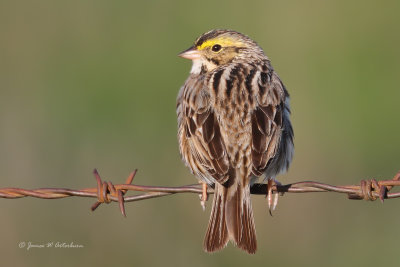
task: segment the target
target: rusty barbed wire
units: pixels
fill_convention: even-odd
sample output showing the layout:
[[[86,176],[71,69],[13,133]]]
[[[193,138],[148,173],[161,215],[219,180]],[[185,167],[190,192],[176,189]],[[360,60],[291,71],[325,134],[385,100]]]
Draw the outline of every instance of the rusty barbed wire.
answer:
[[[78,190],[62,188],[48,188],[30,189],[16,188],[0,188],[0,198],[14,199],[26,197],[32,197],[46,199],[57,199],[75,196],[97,198],[97,201],[92,205],[91,210],[94,211],[97,207],[103,203],[118,202],[121,213],[126,217],[125,206],[125,202],[130,202],[166,196],[181,193],[195,193],[201,195],[203,190],[200,184],[194,184],[176,187],[169,187],[136,185],[132,184],[133,180],[136,176],[137,170],[131,172],[124,184],[119,184],[115,185],[111,182],[103,181],[100,176],[96,168],[93,172],[97,183],[97,187],[89,188]],[[400,192],[389,192],[393,187],[400,186],[400,170],[391,180],[379,180],[373,179],[365,180],[361,180],[360,185],[352,185],[336,186],[313,181],[304,181],[283,185],[274,183],[260,184],[254,184],[251,188],[251,194],[260,195],[292,193],[332,192],[347,194],[348,198],[354,200],[368,200],[372,201],[380,199],[383,203],[384,199],[400,198]],[[145,193],[129,196],[124,196],[128,191],[145,192]],[[207,187],[207,194],[214,194],[213,188]]]

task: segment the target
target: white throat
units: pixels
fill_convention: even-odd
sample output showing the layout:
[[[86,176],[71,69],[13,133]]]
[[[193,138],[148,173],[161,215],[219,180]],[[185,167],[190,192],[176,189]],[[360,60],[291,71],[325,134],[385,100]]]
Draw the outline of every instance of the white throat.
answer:
[[[201,59],[198,59],[192,60],[192,67],[190,73],[193,74],[200,74],[202,70],[203,66],[204,66],[206,71],[210,71],[214,70],[217,66],[211,62],[200,58]]]
[[[193,74],[200,74],[202,66],[202,60],[200,59],[196,59],[192,61],[192,67],[190,73]]]

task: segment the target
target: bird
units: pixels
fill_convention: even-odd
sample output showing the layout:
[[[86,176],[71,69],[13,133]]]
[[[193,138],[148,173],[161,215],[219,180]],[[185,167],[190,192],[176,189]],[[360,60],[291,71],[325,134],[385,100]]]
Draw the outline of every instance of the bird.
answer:
[[[179,149],[183,162],[199,180],[204,185],[214,188],[214,195],[209,222],[203,245],[204,250],[211,253],[222,250],[230,240],[239,248],[250,254],[254,254],[257,250],[256,231],[250,196],[250,188],[258,179],[270,180],[288,169],[293,157],[294,149],[293,140],[294,136],[290,118],[289,94],[278,75],[274,70],[269,59],[258,44],[247,36],[233,30],[215,29],[203,34],[197,38],[192,46],[178,55],[193,61],[189,76],[179,90],[176,107],[178,126],[178,137]]]

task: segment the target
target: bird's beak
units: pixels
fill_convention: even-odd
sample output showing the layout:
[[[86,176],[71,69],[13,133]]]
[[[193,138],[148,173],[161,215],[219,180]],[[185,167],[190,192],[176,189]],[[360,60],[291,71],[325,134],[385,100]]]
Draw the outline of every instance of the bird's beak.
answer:
[[[177,55],[179,56],[186,59],[195,60],[200,58],[200,52],[195,48],[197,47],[193,46],[188,49],[184,51]]]

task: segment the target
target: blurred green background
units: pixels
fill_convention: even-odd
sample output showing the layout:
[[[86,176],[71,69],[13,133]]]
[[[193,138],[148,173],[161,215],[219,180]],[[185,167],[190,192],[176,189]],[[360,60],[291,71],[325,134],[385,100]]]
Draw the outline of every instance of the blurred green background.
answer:
[[[391,178],[400,168],[399,155],[400,43],[400,1],[80,1],[0,1],[0,187],[55,187],[80,188],[96,186],[91,171],[96,166],[103,178],[120,184],[134,168],[140,169],[136,178],[137,184],[178,186],[196,181],[180,160],[176,135],[175,98],[189,71],[192,63],[177,57],[178,53],[189,47],[198,35],[213,28],[230,28],[247,34],[261,45],[290,92],[296,151],[290,172],[277,178],[284,183],[306,180],[315,180],[332,184],[356,184],[363,178]],[[81,266],[85,265],[142,266],[277,266],[373,266],[377,265],[398,266],[399,214],[400,200],[388,200],[383,204],[376,202],[349,201],[343,194],[288,194],[280,198],[278,208],[273,217],[268,215],[266,200],[261,196],[253,197],[259,247],[256,256],[249,256],[230,245],[222,252],[210,256],[201,250],[210,210],[210,201],[206,212],[202,212],[197,195],[186,194],[127,204],[127,219],[121,216],[116,204],[104,205],[92,214],[89,208],[95,199],[75,198],[52,200],[28,198],[13,200],[0,199],[0,253],[3,266]],[[38,244],[58,241],[85,245],[80,249],[19,249],[18,244],[23,241]]]

